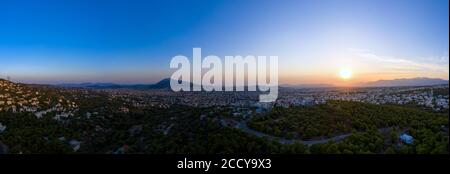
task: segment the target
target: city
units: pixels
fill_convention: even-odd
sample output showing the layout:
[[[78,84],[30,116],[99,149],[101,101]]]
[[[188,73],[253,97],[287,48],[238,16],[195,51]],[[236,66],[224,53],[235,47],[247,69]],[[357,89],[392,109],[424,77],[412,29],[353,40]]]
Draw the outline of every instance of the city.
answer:
[[[448,145],[448,111],[449,103],[448,84],[429,86],[395,87],[323,88],[303,88],[281,87],[278,100],[270,103],[262,103],[258,101],[259,92],[203,92],[172,92],[168,86],[162,86],[158,89],[105,89],[66,87],[62,86],[17,84],[6,80],[0,80],[0,111],[4,116],[0,118],[0,135],[3,153],[46,153],[42,147],[28,147],[25,140],[16,139],[17,133],[16,122],[25,119],[31,119],[34,124],[20,126],[17,128],[38,129],[40,124],[56,123],[62,127],[35,133],[42,145],[49,145],[59,141],[52,146],[57,146],[67,153],[180,153],[175,151],[156,151],[146,148],[145,136],[162,136],[161,139],[170,139],[175,134],[181,134],[182,138],[196,138],[201,135],[180,133],[177,123],[181,118],[187,120],[198,118],[201,124],[210,124],[214,127],[211,131],[217,134],[234,134],[270,144],[274,143],[281,148],[301,148],[297,153],[326,153],[326,152],[314,150],[315,145],[327,145],[349,141],[352,135],[367,134],[377,128],[380,134],[368,135],[381,137],[385,133],[385,141],[393,141],[410,146],[410,151],[402,151],[401,145],[389,143],[381,143],[380,148],[368,150],[364,153],[386,153],[387,148],[389,153],[448,153],[447,147],[434,152],[432,148],[443,148],[436,144],[431,147],[427,147],[430,151],[423,152],[418,149],[421,145],[410,142],[419,135],[411,135],[413,121],[402,117],[433,117],[425,119],[437,119],[424,130],[437,131],[434,136],[442,137],[443,145]],[[328,132],[318,132],[317,128],[325,126],[321,122],[312,124],[319,127],[294,128],[307,123],[307,119],[321,118],[319,113],[311,118],[303,118],[302,114],[295,114],[289,117],[290,112],[323,112],[315,110],[321,107],[324,112],[331,105],[335,110],[336,104],[340,107],[365,108],[388,110],[398,106],[396,110],[411,109],[412,115],[397,114],[388,118],[376,113],[358,113],[373,115],[363,121],[376,127],[365,127],[363,123],[356,123],[364,115],[348,120],[344,118],[329,118],[352,110],[340,111],[329,116],[325,115],[322,121],[331,119],[331,124],[337,125],[321,129]],[[90,147],[105,135],[113,135],[120,133],[118,139],[110,138],[100,146]],[[257,153],[283,153],[276,149],[257,151]],[[155,117],[154,114],[162,117],[147,123],[147,117]],[[73,132],[75,127],[85,127],[84,132]],[[275,112],[288,112],[274,117],[269,116]],[[194,123],[189,123],[193,132],[198,131]],[[362,151],[350,151],[346,148],[346,153],[363,153]],[[281,122],[277,119],[291,119],[296,121]],[[159,114],[168,112],[178,113],[164,116]],[[163,143],[158,146],[171,148],[169,144]],[[215,142],[197,140],[199,144]],[[119,123],[117,119],[132,119]],[[140,133],[144,130],[148,133],[144,136]],[[347,117],[357,117],[351,113]],[[217,153],[223,153],[221,149],[217,149]],[[236,153],[235,149],[227,153]],[[284,118],[278,117],[285,114]],[[121,126],[118,131],[116,126]],[[184,118],[189,116],[194,118]]]
[[[327,169],[333,174],[339,170],[378,173],[395,172],[408,173],[422,167],[428,173],[448,165],[450,151],[449,140],[449,68],[450,0],[177,0],[0,0],[0,168],[13,167],[14,172],[24,169],[64,172],[86,172],[96,168],[103,174],[108,169],[123,173],[166,171],[174,168],[177,173],[193,172],[230,173],[245,171],[277,172],[282,169],[302,173],[310,169],[318,174]]]

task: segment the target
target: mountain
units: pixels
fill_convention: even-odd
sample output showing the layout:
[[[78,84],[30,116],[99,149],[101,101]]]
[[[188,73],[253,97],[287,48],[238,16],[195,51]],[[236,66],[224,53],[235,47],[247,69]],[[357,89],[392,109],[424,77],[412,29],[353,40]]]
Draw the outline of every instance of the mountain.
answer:
[[[111,83],[86,83],[72,84],[68,83],[66,84],[61,84],[56,86],[58,86],[74,88],[119,88],[122,86],[117,84]]]
[[[148,88],[155,89],[170,89],[170,85],[171,79],[169,78],[165,78],[167,79],[163,79],[156,83],[157,84],[149,85]]]
[[[330,84],[300,84],[296,85],[290,84],[284,84],[280,85],[281,87],[294,88],[325,88],[336,87]]]
[[[62,84],[56,86],[59,86],[73,88],[82,88],[101,89],[150,89],[170,89],[170,79],[166,78],[154,84],[136,84],[128,85],[109,83],[89,83],[69,84]]]
[[[390,80],[381,80],[364,83],[358,85],[358,86],[367,87],[386,87],[405,86],[429,86],[434,85],[449,84],[449,82],[450,81],[437,78],[431,78],[420,77],[416,78],[406,78]]]
[[[175,80],[169,78],[165,78],[154,84],[134,84],[128,85],[109,83],[89,83],[69,84],[62,84],[56,86],[74,88],[80,88],[101,89],[171,89],[170,84],[172,80],[175,81]],[[198,85],[191,82],[190,85],[191,89],[195,86],[200,86],[202,85]],[[248,86],[244,86],[245,89],[248,89]],[[177,82],[181,84],[181,81]]]

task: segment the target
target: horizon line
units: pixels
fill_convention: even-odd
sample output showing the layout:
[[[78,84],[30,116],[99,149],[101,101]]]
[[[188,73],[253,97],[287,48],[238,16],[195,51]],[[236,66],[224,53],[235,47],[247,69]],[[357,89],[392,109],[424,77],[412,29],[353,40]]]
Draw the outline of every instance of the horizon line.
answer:
[[[343,85],[328,83],[283,83],[278,85],[278,86],[283,87],[292,87],[309,86],[305,88],[316,88],[339,87],[363,87],[369,83],[384,81],[407,80],[420,79],[439,80],[448,81],[445,83],[443,83],[440,85],[449,84],[449,79],[428,77],[418,76],[420,77],[405,78],[385,79],[381,79],[372,81],[358,82],[354,84],[347,84]],[[37,83],[33,82],[28,82],[9,80],[0,77],[0,80],[6,80],[11,82],[16,83],[31,85],[49,85],[53,86],[74,85],[78,85],[89,84],[98,85],[102,84],[115,85],[127,86],[138,85],[153,85],[165,80],[169,79],[171,78],[163,78],[155,82],[139,83],[141,82],[133,83],[129,83],[107,82],[98,82],[100,81],[95,82],[89,81],[91,82],[56,82],[52,83],[38,82]],[[247,86],[249,85],[245,85],[243,86]],[[258,86],[260,85],[256,85],[254,86]],[[437,85],[439,84],[434,84]]]

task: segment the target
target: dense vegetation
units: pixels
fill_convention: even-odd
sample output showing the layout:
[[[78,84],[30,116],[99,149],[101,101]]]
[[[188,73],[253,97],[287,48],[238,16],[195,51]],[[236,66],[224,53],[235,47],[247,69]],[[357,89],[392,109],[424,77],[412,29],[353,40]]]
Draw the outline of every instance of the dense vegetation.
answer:
[[[179,154],[179,153],[202,154],[206,153],[211,154],[247,153],[254,154],[281,153],[307,153],[307,146],[299,144],[282,145],[277,142],[251,136],[232,128],[222,126],[213,118],[200,119],[199,110],[180,106],[172,109],[152,109],[127,113],[116,113],[105,117],[100,113],[87,118],[81,115],[64,121],[56,121],[49,116],[38,119],[33,114],[16,114],[4,112],[0,112],[0,122],[8,125],[8,129],[0,135],[0,141],[9,146],[9,153],[74,153],[68,142],[72,139],[83,142],[77,153],[113,153],[122,150],[122,153]],[[64,136],[64,140],[59,139]]]
[[[397,127],[404,128],[421,123],[429,127],[448,126],[448,114],[442,114],[423,111],[418,109],[392,105],[378,105],[355,102],[337,101],[331,101],[324,104],[308,107],[295,107],[285,108],[277,107],[270,112],[261,116],[255,117],[249,122],[249,126],[255,129],[274,135],[282,137],[293,138],[310,139],[316,137],[329,137],[340,134],[348,133],[354,131],[366,131],[373,127],[378,128]]]
[[[276,139],[271,140],[260,138],[230,126],[223,125],[221,121],[226,120],[244,121],[248,118],[233,114],[235,108],[198,108],[183,106],[174,106],[170,108],[150,107],[134,107],[128,102],[104,93],[96,93],[85,91],[58,90],[51,88],[36,87],[40,92],[41,96],[40,100],[43,107],[50,107],[56,104],[62,98],[75,102],[79,107],[72,116],[58,120],[54,119],[55,112],[46,113],[40,118],[29,112],[0,111],[0,123],[8,127],[0,134],[0,144],[7,145],[9,153],[132,153],[163,154],[219,154],[242,153],[250,154],[307,153],[319,154],[324,153],[426,153],[448,153],[448,113],[437,113],[414,107],[393,105],[377,105],[355,102],[331,101],[324,104],[306,107],[274,108],[270,112],[262,114],[252,113],[252,117],[247,123],[250,128],[264,132],[268,134],[289,139],[314,139],[328,137],[348,133],[353,133],[343,141],[307,146],[300,142],[293,144],[282,144]],[[405,132],[414,137],[414,144],[403,144],[398,140],[399,134]],[[80,142],[80,149],[76,148],[72,141]],[[51,101],[47,105],[44,101]],[[241,113],[247,113],[246,109]]]
[[[311,146],[310,153],[448,153],[448,113],[434,113],[414,108],[391,105],[376,105],[356,102],[332,101],[325,104],[307,107],[276,108],[263,116],[255,117],[249,122],[249,126],[255,129],[277,136],[291,138],[311,139],[329,137],[341,134],[353,132],[353,134],[341,142],[331,142],[324,144],[318,144]],[[410,145],[404,144],[398,141],[399,133],[407,132],[414,137],[414,143]]]

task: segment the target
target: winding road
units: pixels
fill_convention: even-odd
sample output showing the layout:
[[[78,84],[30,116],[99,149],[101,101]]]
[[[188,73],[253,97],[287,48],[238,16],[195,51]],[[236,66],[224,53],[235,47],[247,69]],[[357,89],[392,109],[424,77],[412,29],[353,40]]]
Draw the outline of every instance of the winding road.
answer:
[[[252,129],[247,126],[246,122],[242,121],[241,121],[234,127],[241,130],[249,134],[256,135],[254,136],[260,137],[264,137],[270,140],[274,140],[277,141],[282,144],[291,144],[298,143],[308,145],[308,146],[316,144],[322,144],[326,143],[330,141],[335,141],[335,142],[344,140],[346,138],[352,134],[353,133],[349,133],[335,136],[334,137],[326,138],[318,140],[311,140],[291,139],[287,139],[270,135],[263,132]],[[384,131],[392,129],[390,127],[388,128],[383,128],[377,129],[380,131]]]

